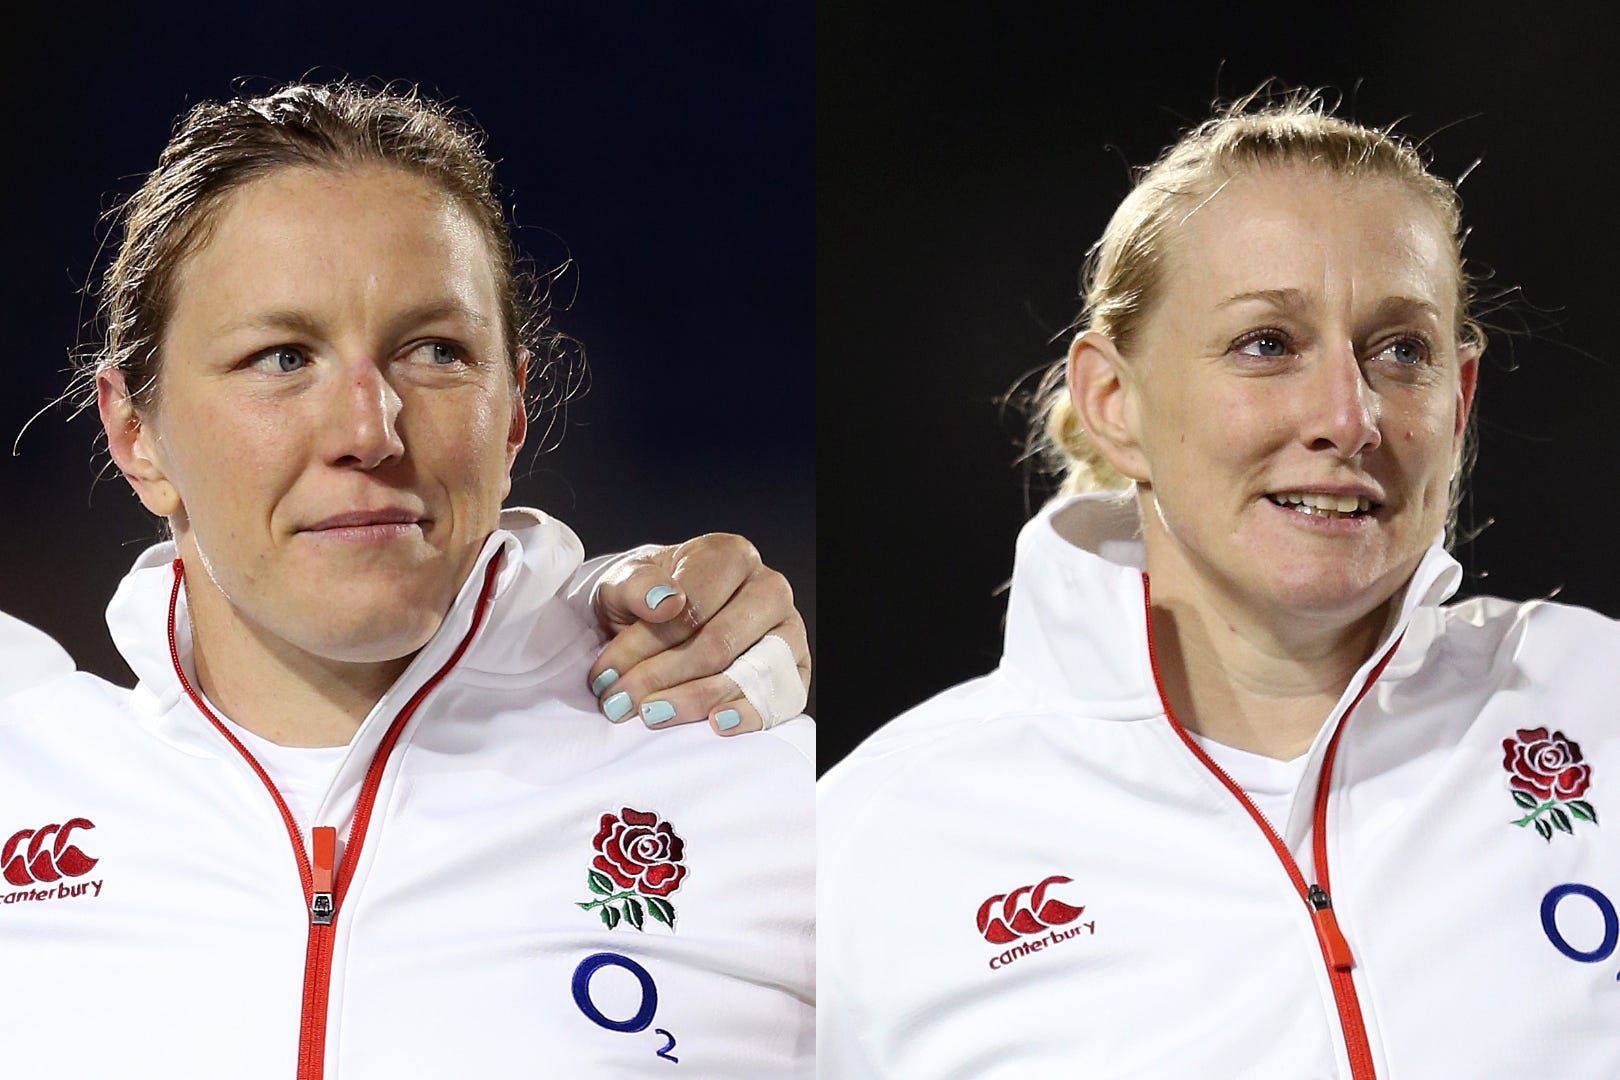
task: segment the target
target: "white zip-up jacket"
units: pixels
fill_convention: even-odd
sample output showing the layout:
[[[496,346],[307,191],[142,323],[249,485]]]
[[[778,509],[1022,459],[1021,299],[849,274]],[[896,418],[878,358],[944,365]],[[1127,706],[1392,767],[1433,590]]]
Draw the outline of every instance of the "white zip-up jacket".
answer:
[[[397,1080],[401,1078],[699,1076],[744,1079],[809,1076],[813,1049],[813,727],[802,717],[759,738],[717,740],[703,725],[661,732],[603,722],[583,678],[603,639],[558,592],[580,564],[580,544],[567,528],[532,511],[506,511],[440,629],[365,719],[317,809],[306,841],[270,781],[195,690],[185,598],[169,544],[147,551],[123,583],[108,612],[115,640],[140,682],[132,692],[61,670],[9,680],[0,718],[0,1077]],[[50,645],[10,632],[45,657]]]
[[[1580,608],[1479,598],[1444,608],[1461,570],[1437,545],[1418,566],[1385,639],[1350,683],[1309,752],[1308,767],[1286,820],[1267,822],[1171,716],[1157,685],[1135,505],[1091,495],[1046,508],[1019,537],[1002,662],[996,672],[952,689],[891,722],[824,777],[819,797],[820,1075],[841,1080],[988,1077],[1341,1078],[1614,1080],[1620,1062],[1620,625]]]

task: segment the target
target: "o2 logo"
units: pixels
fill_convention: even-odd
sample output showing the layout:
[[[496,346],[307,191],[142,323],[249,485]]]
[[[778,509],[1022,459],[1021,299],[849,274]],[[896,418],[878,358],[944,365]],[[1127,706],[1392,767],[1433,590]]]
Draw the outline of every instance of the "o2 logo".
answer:
[[[617,953],[601,952],[588,956],[576,967],[572,979],[572,993],[577,1006],[588,1019],[607,1030],[628,1033],[645,1031],[653,1021],[658,1005],[657,988],[649,972],[636,961]],[[640,987],[640,1003],[633,1015],[625,1019],[615,1019],[605,1014],[597,1005],[591,995],[592,978],[604,967],[619,967],[634,976]],[[665,1029],[657,1028],[653,1032],[667,1040],[655,1055],[675,1064],[680,1060],[671,1053],[676,1044],[675,1037]]]
[[[1599,963],[1612,957],[1620,943],[1620,916],[1613,901],[1596,888],[1580,883],[1567,883],[1550,888],[1540,904],[1540,915],[1544,931],[1555,948],[1568,958],[1585,963]],[[1602,938],[1594,948],[1583,949],[1569,941],[1559,926],[1560,911],[1571,910],[1570,919],[1582,917],[1573,913],[1579,907],[1587,907],[1586,918],[1590,919],[1590,911],[1594,908],[1603,925]],[[1620,971],[1615,978],[1620,981]]]

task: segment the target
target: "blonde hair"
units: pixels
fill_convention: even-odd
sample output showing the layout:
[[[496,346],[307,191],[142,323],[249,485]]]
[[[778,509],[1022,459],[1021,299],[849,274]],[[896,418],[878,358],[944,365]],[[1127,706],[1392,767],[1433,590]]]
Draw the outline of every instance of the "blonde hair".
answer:
[[[1393,179],[1422,196],[1452,240],[1458,288],[1457,343],[1484,346],[1484,330],[1471,314],[1473,289],[1462,260],[1461,204],[1453,184],[1433,174],[1417,146],[1391,129],[1373,129],[1333,116],[1319,91],[1268,93],[1264,87],[1226,106],[1175,142],[1155,163],[1138,172],[1135,183],[1088,254],[1082,276],[1083,309],[1076,326],[1106,335],[1127,356],[1159,293],[1169,228],[1234,176],[1262,168],[1313,167],[1335,176]],[[1029,449],[1045,458],[1052,471],[1062,474],[1061,494],[1129,488],[1132,483],[1106,463],[1079,422],[1066,387],[1066,360],[1047,368],[1035,391],[1036,413]],[[1472,451],[1472,423],[1452,495],[1453,516]]]

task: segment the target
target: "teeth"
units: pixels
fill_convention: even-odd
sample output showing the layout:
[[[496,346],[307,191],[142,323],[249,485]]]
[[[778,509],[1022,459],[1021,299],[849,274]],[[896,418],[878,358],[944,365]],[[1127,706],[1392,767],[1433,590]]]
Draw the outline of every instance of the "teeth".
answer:
[[[1327,515],[1341,515],[1370,510],[1372,504],[1369,498],[1348,495],[1342,496],[1322,493],[1290,492],[1275,494],[1269,497],[1276,503],[1296,509],[1300,512]]]

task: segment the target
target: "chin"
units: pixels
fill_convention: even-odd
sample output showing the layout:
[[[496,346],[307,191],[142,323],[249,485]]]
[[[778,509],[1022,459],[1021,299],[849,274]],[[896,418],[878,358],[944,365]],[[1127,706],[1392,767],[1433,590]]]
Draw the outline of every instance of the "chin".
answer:
[[[373,588],[356,588],[357,582],[332,588],[324,597],[306,596],[296,633],[298,646],[311,654],[346,663],[383,663],[411,656],[430,640],[442,622],[450,602],[437,596],[405,595],[397,576],[392,583],[382,583]]]
[[[1404,583],[1406,576],[1369,572],[1357,573],[1355,568],[1339,565],[1326,568],[1319,566],[1297,568],[1296,573],[1285,573],[1269,578],[1262,586],[1280,608],[1296,614],[1317,616],[1347,625],[1360,619],[1384,605]]]
[[[319,639],[309,642],[305,650],[331,660],[359,664],[387,663],[409,657],[426,645],[436,631],[442,617],[427,619],[401,615],[396,611],[355,623],[339,626],[326,625]]]

